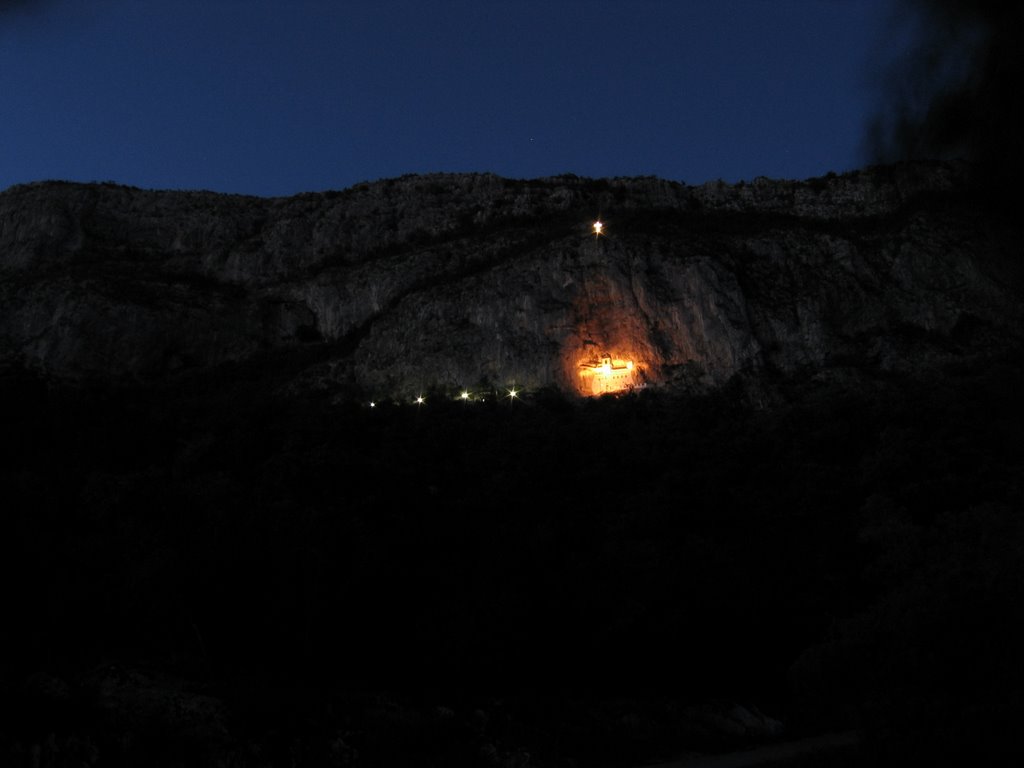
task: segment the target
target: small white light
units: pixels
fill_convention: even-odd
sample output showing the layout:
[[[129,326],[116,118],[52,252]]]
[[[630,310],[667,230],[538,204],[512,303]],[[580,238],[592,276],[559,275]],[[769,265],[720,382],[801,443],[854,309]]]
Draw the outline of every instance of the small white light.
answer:
[[[515,399],[518,395],[518,391],[514,388],[513,388],[508,391],[509,398],[511,399]]]
[[[370,401],[369,406],[370,408],[374,408],[376,407],[376,403],[374,401]]]
[[[425,398],[421,395],[415,399],[415,401],[417,405],[421,405],[425,402]]]
[[[597,236],[603,235],[603,230],[604,224],[600,220],[596,220],[593,225],[594,234]]]
[[[468,400],[471,394],[467,391],[463,391],[460,396],[460,398],[464,401]]]

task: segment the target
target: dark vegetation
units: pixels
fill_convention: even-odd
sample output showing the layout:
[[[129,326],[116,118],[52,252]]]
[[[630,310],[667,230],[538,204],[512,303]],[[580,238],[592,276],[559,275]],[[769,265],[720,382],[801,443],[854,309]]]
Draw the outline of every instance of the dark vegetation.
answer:
[[[879,72],[882,96],[878,113],[870,125],[867,141],[874,163],[927,158],[965,158],[972,162],[971,184],[993,211],[1015,221],[1020,208],[1019,180],[1024,167],[1024,150],[1019,138],[1024,122],[1024,44],[1024,10],[1019,4],[982,0],[902,0],[893,26],[910,39],[910,46]]]
[[[1024,370],[1015,356],[949,368],[920,381],[872,374],[855,387],[791,380],[776,383],[787,405],[764,411],[746,406],[739,390],[691,399],[654,391],[617,399],[579,401],[541,391],[520,402],[455,403],[434,395],[425,405],[368,407],[274,395],[259,369],[239,367],[177,386],[113,391],[51,388],[23,372],[5,372],[0,395],[4,635],[0,763],[20,765],[533,765],[631,765],[685,751],[736,747],[692,726],[694,709],[713,701],[741,702],[782,720],[792,736],[856,727],[866,736],[848,764],[975,764],[1022,747],[1011,738],[1024,711],[1024,637],[1015,622],[1023,607]],[[112,692],[162,675],[192,687],[152,683],[117,715]],[[198,725],[168,711],[213,703]],[[156,695],[172,702],[146,720],[137,712]]]

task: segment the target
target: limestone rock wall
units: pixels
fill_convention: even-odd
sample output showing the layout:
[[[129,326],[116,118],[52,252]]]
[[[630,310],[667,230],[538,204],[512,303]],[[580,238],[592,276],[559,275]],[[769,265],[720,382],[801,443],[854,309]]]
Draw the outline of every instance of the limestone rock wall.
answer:
[[[569,176],[526,181],[471,174],[401,177],[333,192],[266,198],[52,182],[19,186],[0,193],[0,362],[28,366],[58,378],[145,381],[291,349],[304,351],[295,386],[348,386],[398,396],[432,387],[522,385],[576,387],[578,361],[605,350],[635,360],[648,384],[702,388],[719,386],[735,375],[867,364],[884,369],[915,368],[939,357],[1020,339],[1022,316],[1016,243],[961,196],[962,174],[955,166],[909,164],[803,181],[756,180],[748,184],[688,186],[653,178],[585,179]],[[607,235],[595,238],[590,225],[600,215]]]

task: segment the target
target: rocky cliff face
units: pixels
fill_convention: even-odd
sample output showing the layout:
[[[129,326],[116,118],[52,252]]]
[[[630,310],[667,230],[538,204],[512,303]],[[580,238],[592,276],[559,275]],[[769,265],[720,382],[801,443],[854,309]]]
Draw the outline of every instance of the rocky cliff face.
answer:
[[[721,385],[739,374],[756,380],[769,373],[826,372],[868,366],[883,370],[916,370],[932,361],[1014,343],[1024,327],[1015,244],[961,195],[961,170],[944,164],[877,168],[800,182],[759,179],[750,184],[688,186],[652,178],[593,180],[569,176],[527,181],[484,175],[409,176],[332,192],[268,199],[195,192],[158,192],[108,185],[42,183],[11,188],[0,195],[0,361],[29,367],[66,380],[145,381],[273,354],[295,366],[289,386],[337,388],[396,398],[434,387],[546,386],[577,390],[579,361],[604,351],[635,360],[647,384],[701,389]],[[596,238],[590,225],[600,216],[607,234]]]

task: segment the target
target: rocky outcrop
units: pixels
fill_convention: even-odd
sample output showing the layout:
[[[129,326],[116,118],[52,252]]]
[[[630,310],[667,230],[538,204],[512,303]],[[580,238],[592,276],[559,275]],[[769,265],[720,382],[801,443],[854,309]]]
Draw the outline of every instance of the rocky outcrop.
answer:
[[[642,379],[650,384],[701,389],[721,385],[735,376],[869,366],[884,370],[912,369],[1020,339],[1022,324],[1016,245],[962,195],[963,172],[951,165],[905,165],[808,180],[689,186],[653,178],[595,180],[566,176],[527,181],[484,175],[409,176],[330,192],[269,199],[198,192],[159,192],[102,184],[41,183],[15,187],[0,194],[0,361],[32,368],[66,380],[145,381],[282,352],[295,366],[292,387],[339,387],[398,396],[434,387],[519,385],[576,388],[578,362],[605,350],[636,361]],[[606,222],[605,235],[596,238],[590,225],[599,216]]]

